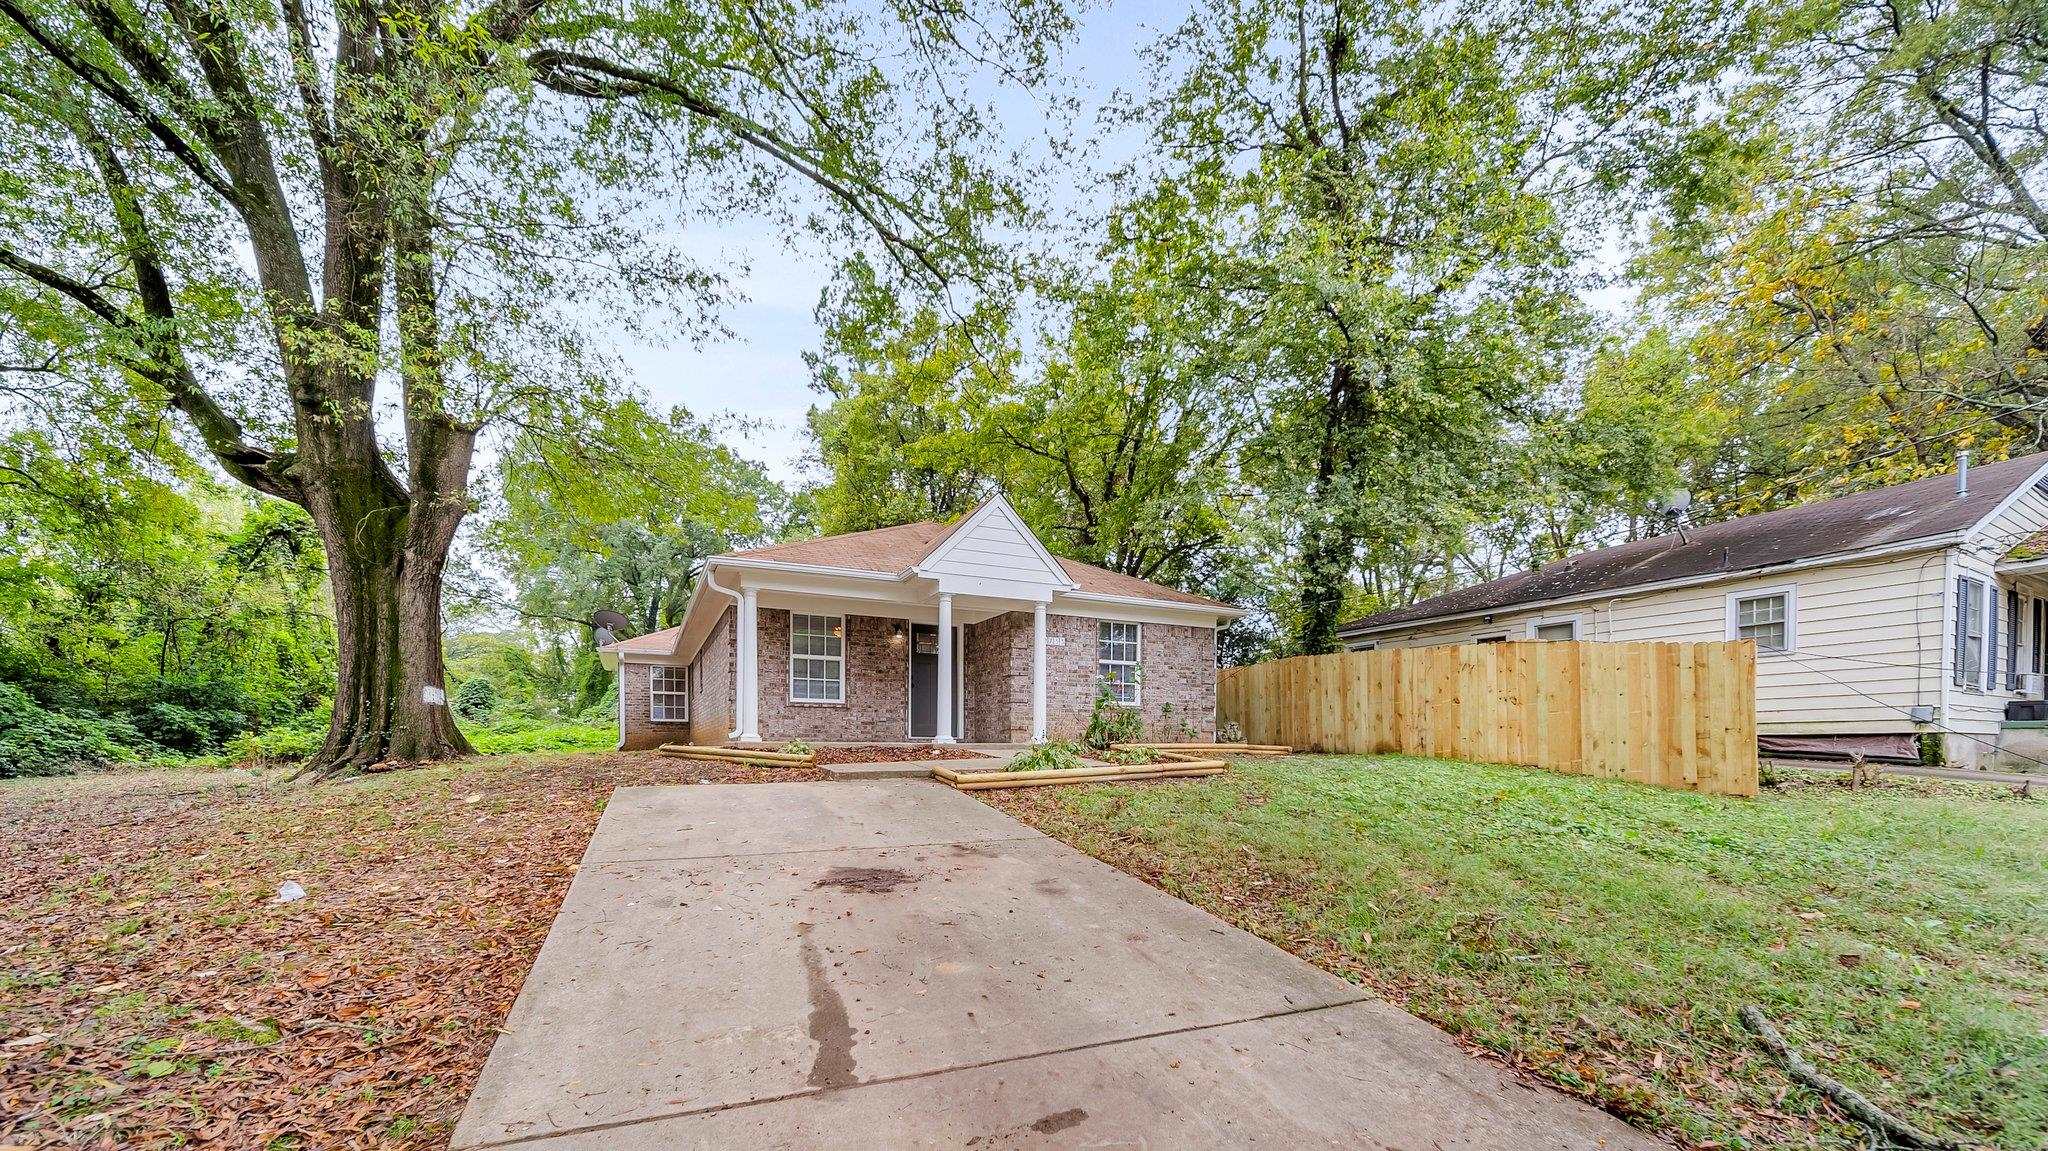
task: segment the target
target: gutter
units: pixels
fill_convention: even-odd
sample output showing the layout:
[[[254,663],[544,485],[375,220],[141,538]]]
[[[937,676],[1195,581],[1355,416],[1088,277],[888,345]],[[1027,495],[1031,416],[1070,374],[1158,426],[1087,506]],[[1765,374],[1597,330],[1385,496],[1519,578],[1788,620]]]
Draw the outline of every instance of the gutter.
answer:
[[[1346,639],[1359,639],[1398,631],[1508,613],[1518,613],[1547,607],[1580,604],[1631,597],[1651,592],[1720,583],[1766,575],[1810,569],[1961,544],[1974,528],[1856,551],[1836,553],[1770,565],[1591,591],[1577,594],[1500,605],[1441,615],[1422,616],[1378,625],[1337,629],[1336,636]]]
[[[690,609],[694,608],[699,593],[706,587],[729,597],[735,607],[735,641],[739,638],[737,633],[742,613],[737,609],[743,599],[736,589],[726,587],[715,582],[713,563],[708,558],[700,564],[698,582],[693,592],[691,602],[686,608],[685,619],[688,619]],[[733,703],[733,718],[737,724],[741,707],[740,684],[740,662],[737,657],[732,660],[733,687],[731,696]],[[739,728],[735,727],[728,734],[728,741],[737,740],[740,734]],[[681,636],[679,632],[678,641],[680,645]]]

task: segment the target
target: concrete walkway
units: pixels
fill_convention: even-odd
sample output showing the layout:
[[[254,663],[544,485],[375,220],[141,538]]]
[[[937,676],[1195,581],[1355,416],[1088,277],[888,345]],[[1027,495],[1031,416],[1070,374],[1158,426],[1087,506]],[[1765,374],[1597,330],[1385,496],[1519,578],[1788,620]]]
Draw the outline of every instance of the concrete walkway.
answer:
[[[692,1147],[1018,1147],[1661,1148],[1605,1114],[1465,1054],[1440,1032],[1348,984],[952,790],[921,781],[623,788],[614,793],[573,885],[452,1139],[455,1149],[524,1145],[542,1151]]]

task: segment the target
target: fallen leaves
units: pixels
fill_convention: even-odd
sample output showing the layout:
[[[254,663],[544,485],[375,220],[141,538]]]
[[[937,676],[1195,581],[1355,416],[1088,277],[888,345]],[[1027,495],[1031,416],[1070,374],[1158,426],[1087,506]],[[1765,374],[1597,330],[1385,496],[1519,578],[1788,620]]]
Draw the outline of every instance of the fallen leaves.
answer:
[[[443,1146],[559,904],[612,786],[817,778],[817,772],[691,764],[646,754],[469,760],[458,766],[294,789],[244,773],[102,776],[0,796],[0,870],[10,885],[0,921],[0,1146],[393,1148]],[[309,894],[288,904],[272,902],[285,876]],[[474,820],[480,804],[498,819]]]

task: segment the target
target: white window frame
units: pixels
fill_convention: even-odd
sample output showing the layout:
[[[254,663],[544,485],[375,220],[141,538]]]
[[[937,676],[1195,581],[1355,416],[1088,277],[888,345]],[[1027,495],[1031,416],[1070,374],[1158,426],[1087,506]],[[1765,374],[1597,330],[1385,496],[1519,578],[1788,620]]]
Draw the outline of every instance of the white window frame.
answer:
[[[1130,701],[1114,700],[1119,705],[1134,709],[1142,707],[1143,623],[1119,620],[1098,620],[1097,651],[1097,685],[1108,682],[1103,669],[1108,666],[1128,666],[1137,670],[1132,686],[1133,697]],[[1135,629],[1134,645],[1138,658],[1134,660],[1106,660],[1102,658],[1102,645],[1105,641],[1104,630],[1111,627],[1126,627]]]
[[[1578,614],[1564,616],[1542,617],[1530,620],[1527,629],[1528,639],[1536,640],[1540,628],[1569,624],[1571,628],[1571,641],[1579,641],[1583,635],[1583,617]]]
[[[1504,643],[1508,641],[1509,632],[1504,631],[1475,634],[1468,642],[1474,644]]]
[[[1740,640],[1739,605],[1741,601],[1783,596],[1785,603],[1785,645],[1781,648],[1765,648],[1759,644],[1758,655],[1763,656],[1797,652],[1798,648],[1797,631],[1797,585],[1782,585],[1742,590],[1727,594],[1725,602],[1725,639]]]
[[[649,668],[649,721],[653,723],[687,723],[690,718],[690,668],[686,665],[673,665],[651,664]],[[680,697],[682,704],[679,714],[662,714],[661,702],[664,697],[672,699]],[[663,687],[661,681],[671,676],[679,677],[681,681],[680,689],[673,686]]]
[[[1378,641],[1364,641],[1347,645],[1345,650],[1351,652],[1364,652],[1377,650],[1379,646]]]
[[[846,616],[822,613],[790,611],[788,619],[788,669],[787,682],[789,703],[810,706],[845,706],[847,693],[846,653],[847,645]],[[796,664],[798,659],[828,661],[837,668],[838,699],[806,698],[796,696]],[[796,620],[801,617],[830,621],[827,626],[827,635],[835,623],[838,630],[840,652],[839,656],[800,655],[794,650],[798,632]]]

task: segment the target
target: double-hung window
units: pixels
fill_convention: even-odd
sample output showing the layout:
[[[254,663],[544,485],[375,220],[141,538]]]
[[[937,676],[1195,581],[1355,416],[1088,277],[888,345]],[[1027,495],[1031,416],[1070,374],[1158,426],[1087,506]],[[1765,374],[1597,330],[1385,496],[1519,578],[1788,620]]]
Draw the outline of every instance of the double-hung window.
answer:
[[[792,613],[790,631],[790,697],[793,702],[820,703],[844,703],[844,618],[834,615]]]
[[[1140,703],[1141,653],[1141,624],[1100,621],[1098,633],[1098,676],[1116,702],[1135,707]]]
[[[1753,640],[1760,652],[1790,652],[1796,647],[1796,595],[1790,587],[1732,594],[1728,598],[1727,638]]]
[[[683,722],[689,720],[688,667],[656,665],[650,668],[650,719],[654,722]]]

